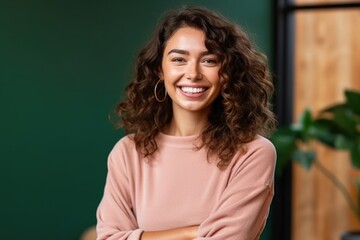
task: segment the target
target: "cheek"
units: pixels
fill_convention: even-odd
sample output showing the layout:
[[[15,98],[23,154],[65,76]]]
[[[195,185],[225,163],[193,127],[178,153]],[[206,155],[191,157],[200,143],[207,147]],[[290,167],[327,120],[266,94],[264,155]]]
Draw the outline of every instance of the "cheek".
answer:
[[[223,81],[223,80],[219,75],[219,71],[214,71],[210,73],[209,77],[215,86],[216,85],[221,85]]]
[[[217,87],[215,88],[217,88],[216,90],[216,94],[218,97],[221,93],[223,87],[221,83],[218,83]]]
[[[164,70],[164,77],[169,79],[170,80],[176,80],[173,78],[176,78],[182,75],[182,72],[180,68],[168,68],[168,70],[167,68],[165,72]]]
[[[216,77],[213,82],[214,87],[215,85],[217,95],[220,95],[221,92],[223,87],[223,80],[219,78],[221,77]]]

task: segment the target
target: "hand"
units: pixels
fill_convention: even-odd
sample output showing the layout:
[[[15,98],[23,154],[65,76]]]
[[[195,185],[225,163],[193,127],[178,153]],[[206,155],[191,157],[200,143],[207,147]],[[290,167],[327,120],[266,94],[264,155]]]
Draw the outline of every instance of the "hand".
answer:
[[[186,227],[182,228],[172,229],[160,231],[145,231],[142,235],[140,239],[143,240],[195,240],[197,236],[198,226],[193,226],[189,227]]]
[[[196,239],[199,226],[198,228],[198,226],[195,226],[186,228],[188,230],[189,236],[188,235],[189,239],[194,240]]]

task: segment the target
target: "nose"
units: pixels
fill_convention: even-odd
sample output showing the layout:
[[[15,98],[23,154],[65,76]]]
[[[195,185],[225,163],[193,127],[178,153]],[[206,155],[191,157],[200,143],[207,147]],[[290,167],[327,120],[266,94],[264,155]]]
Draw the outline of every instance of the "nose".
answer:
[[[186,74],[186,78],[190,80],[197,80],[202,78],[203,76],[200,69],[199,64],[196,62],[192,63],[189,63],[188,68]]]

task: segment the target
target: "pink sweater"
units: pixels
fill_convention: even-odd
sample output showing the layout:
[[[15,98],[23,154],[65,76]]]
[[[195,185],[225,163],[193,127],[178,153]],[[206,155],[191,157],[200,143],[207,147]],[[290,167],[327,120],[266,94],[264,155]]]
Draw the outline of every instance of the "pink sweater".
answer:
[[[159,134],[156,140],[159,148],[154,158],[150,163],[139,157],[132,140],[127,136],[121,139],[115,146],[109,155],[108,164],[108,173],[103,197],[98,207],[97,214],[97,226],[98,240],[106,239],[111,240],[135,240],[139,239],[143,231],[155,231],[190,226],[199,225],[197,240],[205,239],[222,240],[249,240],[258,239],[264,227],[268,214],[270,204],[274,193],[273,184],[275,161],[276,157],[274,148],[270,141],[260,136],[248,144],[246,153],[238,153],[232,160],[227,169],[221,170],[212,162],[207,161],[205,149],[195,150],[194,145],[198,136],[181,137]]]

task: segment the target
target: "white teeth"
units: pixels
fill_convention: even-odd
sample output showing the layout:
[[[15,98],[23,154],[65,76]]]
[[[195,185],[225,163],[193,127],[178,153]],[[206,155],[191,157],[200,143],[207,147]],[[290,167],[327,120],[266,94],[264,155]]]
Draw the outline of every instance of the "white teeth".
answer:
[[[200,93],[206,91],[206,88],[201,88],[185,87],[181,87],[181,89],[183,92],[192,93]]]

